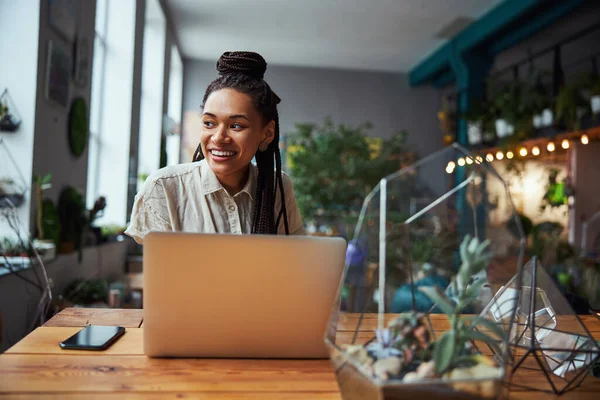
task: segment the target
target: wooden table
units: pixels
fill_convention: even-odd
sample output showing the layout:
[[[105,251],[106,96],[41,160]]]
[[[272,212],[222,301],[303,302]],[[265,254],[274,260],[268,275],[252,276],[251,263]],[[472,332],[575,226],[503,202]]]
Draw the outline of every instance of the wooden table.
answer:
[[[70,399],[88,397],[107,399],[134,398],[155,399],[183,398],[288,399],[341,399],[329,360],[235,360],[213,359],[151,359],[143,355],[142,341],[143,333],[143,310],[86,309],[68,308],[37,329],[0,356],[0,398],[22,399],[27,398],[51,398]],[[61,350],[57,344],[88,324],[125,326],[128,332],[105,352]],[[576,390],[556,398],[565,399],[598,399],[600,395],[600,380],[588,376],[583,384]],[[592,316],[581,317],[597,340],[600,338],[600,320]],[[554,398],[539,392],[511,392],[511,398],[523,399]],[[361,336],[369,336],[376,324],[376,318],[367,317],[361,328]],[[342,326],[350,328],[357,319],[350,314],[341,319]],[[444,325],[441,320],[433,325]]]

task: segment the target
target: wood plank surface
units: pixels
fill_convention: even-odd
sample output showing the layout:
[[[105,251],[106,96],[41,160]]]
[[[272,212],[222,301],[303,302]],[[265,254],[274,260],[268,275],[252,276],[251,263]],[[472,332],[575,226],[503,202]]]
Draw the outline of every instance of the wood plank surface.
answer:
[[[57,344],[88,324],[121,325],[143,325],[143,310],[112,310],[72,308],[65,310],[0,356],[0,399],[64,399],[87,398],[114,399],[127,398],[172,399],[176,398],[291,399],[341,399],[330,360],[238,360],[216,359],[152,359],[143,355],[143,329],[129,327],[126,334],[105,352],[62,350]],[[551,394],[513,389],[509,398],[528,400],[541,398],[567,400],[600,398],[600,380],[587,376],[584,383],[576,390],[559,397]],[[359,318],[359,314],[342,314],[338,327],[338,339],[349,340],[353,335]],[[361,341],[370,339],[377,324],[377,315],[369,314],[364,316],[358,336]],[[580,316],[596,339],[600,339],[600,319],[591,316]],[[431,315],[434,331],[442,331],[448,327],[445,315]],[[559,325],[566,329],[576,323],[576,319],[559,317]],[[388,320],[398,317],[390,314]]]
[[[82,327],[48,327],[44,326],[36,329],[23,339],[6,351],[6,354],[51,354],[74,355],[86,355],[90,356],[105,355],[143,355],[143,329],[137,328],[126,328],[125,334],[106,350],[101,351],[79,350],[65,350],[59,347],[59,343],[79,331]]]
[[[238,360],[216,359],[155,359],[144,356],[97,356],[77,355],[69,356],[49,354],[42,355],[32,354],[6,354],[0,357],[0,392],[27,393],[35,392],[44,393],[75,392],[135,392],[142,391],[163,392],[183,391],[200,392],[293,392],[337,392],[337,384],[329,360]]]
[[[45,323],[44,326],[49,327],[82,327],[90,325],[122,326],[128,328],[139,328],[143,320],[143,310],[139,309],[119,309],[97,308],[66,308]]]
[[[212,392],[208,393],[183,391],[175,392],[162,392],[158,393],[150,392],[125,392],[99,393],[95,392],[83,393],[73,393],[63,392],[50,394],[30,393],[0,395],[0,399],[7,400],[23,400],[30,399],[53,400],[66,400],[86,398],[92,398],[96,400],[120,400],[124,398],[129,399],[157,400],[182,399],[222,399],[245,400],[304,400],[308,399],[323,400],[341,400],[341,394],[337,390],[333,392],[295,392],[281,391],[274,393],[266,393],[262,391],[238,393],[239,392]]]

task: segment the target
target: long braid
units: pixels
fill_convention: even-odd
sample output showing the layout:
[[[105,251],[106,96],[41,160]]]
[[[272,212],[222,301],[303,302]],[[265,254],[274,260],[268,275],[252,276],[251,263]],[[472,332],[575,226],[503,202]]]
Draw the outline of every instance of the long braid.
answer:
[[[203,99],[203,105],[211,93],[224,88],[231,88],[250,96],[255,107],[261,113],[265,124],[271,121],[275,122],[274,138],[265,151],[258,151],[255,155],[258,170],[258,174],[254,202],[252,230],[252,234],[277,234],[280,221],[283,216],[285,234],[289,235],[289,229],[279,147],[280,134],[279,129],[279,119],[277,108],[280,99],[263,79],[266,68],[266,62],[259,54],[250,52],[225,52],[217,63],[217,70],[221,76],[208,86]],[[205,159],[200,144],[194,153],[193,162]],[[281,207],[275,219],[275,201],[278,189],[281,200]]]

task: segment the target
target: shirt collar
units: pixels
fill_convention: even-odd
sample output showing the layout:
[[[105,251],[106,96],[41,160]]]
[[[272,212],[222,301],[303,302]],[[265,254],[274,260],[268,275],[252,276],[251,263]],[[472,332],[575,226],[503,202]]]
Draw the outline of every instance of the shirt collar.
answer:
[[[201,182],[204,195],[216,192],[220,190],[225,190],[212,170],[204,158],[200,163]],[[247,193],[251,200],[253,200],[253,194],[256,188],[257,168],[254,164],[250,164],[250,168],[248,180],[239,193],[234,196],[236,196],[242,193]]]

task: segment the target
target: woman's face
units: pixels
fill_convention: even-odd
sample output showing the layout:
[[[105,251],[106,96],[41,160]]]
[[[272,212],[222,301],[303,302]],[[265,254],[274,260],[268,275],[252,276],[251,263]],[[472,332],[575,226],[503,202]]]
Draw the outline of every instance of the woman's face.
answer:
[[[241,189],[245,183],[244,179],[246,175],[248,166],[262,141],[268,144],[273,140],[274,132],[274,120],[264,126],[262,118],[252,103],[250,97],[233,89],[226,88],[211,93],[205,103],[202,118],[202,128],[200,138],[202,151],[211,169],[225,187]]]

